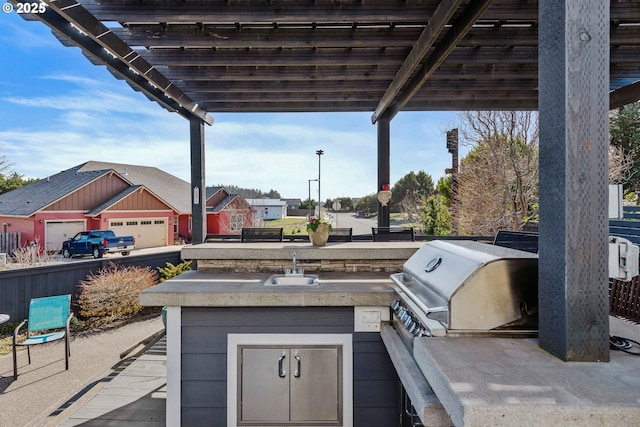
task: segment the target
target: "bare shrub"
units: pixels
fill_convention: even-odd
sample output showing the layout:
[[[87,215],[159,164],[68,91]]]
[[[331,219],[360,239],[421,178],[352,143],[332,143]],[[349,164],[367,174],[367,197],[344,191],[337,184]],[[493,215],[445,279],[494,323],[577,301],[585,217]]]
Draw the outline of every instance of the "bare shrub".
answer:
[[[80,294],[78,301],[81,316],[88,318],[88,322],[93,326],[102,326],[114,322],[128,319],[145,310],[138,302],[138,297],[141,291],[158,283],[158,273],[150,268],[136,266],[120,267],[110,262],[107,267],[99,270],[97,274],[90,274],[86,280],[80,282]]]
[[[22,266],[29,266],[47,264],[54,262],[54,255],[49,253],[39,245],[39,237],[36,237],[29,245],[23,246],[15,250],[12,255],[13,263]]]
[[[612,145],[609,145],[608,155],[609,175],[609,184],[619,184],[627,181],[633,176],[633,159],[631,155],[625,153],[620,147],[616,147]]]
[[[472,148],[462,160],[458,177],[458,192],[454,200],[458,234],[494,235],[500,229],[519,230],[529,221],[538,219],[538,129],[537,114],[530,112],[496,111],[463,112],[462,134],[466,142],[472,143]]]

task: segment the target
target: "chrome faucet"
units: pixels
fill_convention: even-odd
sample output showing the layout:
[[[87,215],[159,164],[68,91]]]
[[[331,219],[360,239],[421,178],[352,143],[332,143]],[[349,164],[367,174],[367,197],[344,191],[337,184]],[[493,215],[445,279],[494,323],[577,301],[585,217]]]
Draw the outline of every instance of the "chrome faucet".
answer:
[[[297,253],[293,252],[292,257],[293,267],[292,274],[298,274],[297,269],[297,259],[296,254]]]

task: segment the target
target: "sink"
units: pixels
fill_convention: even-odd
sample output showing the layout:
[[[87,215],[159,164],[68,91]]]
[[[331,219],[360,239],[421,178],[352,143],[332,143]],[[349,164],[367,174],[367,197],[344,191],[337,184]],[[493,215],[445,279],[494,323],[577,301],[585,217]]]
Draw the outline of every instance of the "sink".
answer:
[[[264,284],[266,286],[317,286],[319,283],[318,275],[289,274],[276,274],[268,277]]]

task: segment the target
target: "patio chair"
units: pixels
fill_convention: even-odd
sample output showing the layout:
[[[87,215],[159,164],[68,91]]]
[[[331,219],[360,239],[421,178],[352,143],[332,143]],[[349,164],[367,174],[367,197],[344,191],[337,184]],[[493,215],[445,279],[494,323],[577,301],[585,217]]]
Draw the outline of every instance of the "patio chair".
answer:
[[[31,363],[29,346],[33,345],[42,344],[65,338],[65,370],[68,370],[69,364],[68,359],[70,355],[69,335],[69,327],[70,321],[73,315],[70,309],[71,295],[56,296],[31,299],[29,309],[29,317],[21,322],[14,330],[13,339],[13,355],[14,381],[18,378],[16,346],[27,346],[28,363]],[[19,343],[17,343],[19,330],[27,323],[27,339]]]

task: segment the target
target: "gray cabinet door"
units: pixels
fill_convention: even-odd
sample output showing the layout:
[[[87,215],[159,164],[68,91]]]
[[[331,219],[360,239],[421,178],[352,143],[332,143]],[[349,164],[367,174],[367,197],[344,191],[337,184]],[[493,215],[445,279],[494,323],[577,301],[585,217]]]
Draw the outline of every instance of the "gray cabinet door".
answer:
[[[319,425],[341,425],[342,401],[342,358],[340,346],[310,346],[277,348],[266,346],[241,346],[239,369],[240,386],[239,391],[239,418],[241,423],[263,422],[268,423],[279,423],[276,425],[297,424],[304,422],[313,422]]]
[[[291,349],[291,378],[290,407],[291,421],[338,421],[341,404],[339,391],[340,367],[340,359],[337,346],[327,348],[309,348]]]
[[[289,367],[289,349],[262,348],[243,348],[241,356],[240,380],[241,384],[240,409],[240,421],[289,421],[289,390],[290,386],[289,379],[290,374]]]

